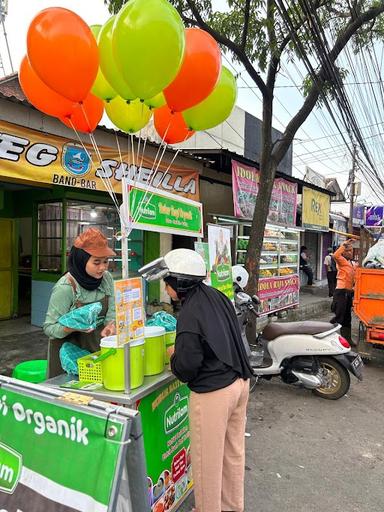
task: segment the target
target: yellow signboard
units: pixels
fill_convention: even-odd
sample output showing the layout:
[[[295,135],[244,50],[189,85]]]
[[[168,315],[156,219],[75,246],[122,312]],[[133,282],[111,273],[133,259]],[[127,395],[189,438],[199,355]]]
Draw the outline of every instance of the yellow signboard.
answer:
[[[124,175],[139,185],[145,186],[149,184],[160,191],[165,191],[199,201],[199,190],[198,171],[173,165],[168,169],[168,162],[162,161],[159,165],[145,155],[137,155],[137,143],[135,153],[124,151],[121,157],[117,148],[99,146],[102,162],[91,145],[83,144],[78,141],[40,132],[2,121],[0,121],[0,176],[24,183],[31,182],[38,184],[58,185],[90,190],[107,191],[102,178],[109,178],[115,193],[121,193],[121,180]],[[140,159],[141,166],[136,165]]]
[[[328,231],[329,227],[330,196],[309,188],[303,187],[302,198],[302,223],[303,227],[323,231]]]

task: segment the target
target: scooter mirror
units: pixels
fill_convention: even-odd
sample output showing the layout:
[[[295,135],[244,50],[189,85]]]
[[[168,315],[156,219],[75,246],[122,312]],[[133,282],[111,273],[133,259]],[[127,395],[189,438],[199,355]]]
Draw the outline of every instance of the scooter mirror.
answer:
[[[252,302],[255,304],[259,305],[261,302],[258,296],[257,295],[253,295],[252,298]]]

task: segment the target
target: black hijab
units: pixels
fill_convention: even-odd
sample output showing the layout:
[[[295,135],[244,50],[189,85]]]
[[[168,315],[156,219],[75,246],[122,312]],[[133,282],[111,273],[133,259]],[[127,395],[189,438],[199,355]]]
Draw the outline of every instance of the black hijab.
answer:
[[[245,349],[235,311],[231,301],[223,294],[217,290],[200,282],[186,295],[177,323],[177,333],[188,333],[198,334],[203,341],[207,343],[219,360],[233,369],[243,378],[251,378],[252,370]]]
[[[72,246],[68,259],[68,269],[70,273],[82,288],[91,291],[95,290],[99,287],[101,283],[103,278],[97,279],[91,276],[86,272],[85,268],[87,263],[91,256],[91,255],[82,249]]]

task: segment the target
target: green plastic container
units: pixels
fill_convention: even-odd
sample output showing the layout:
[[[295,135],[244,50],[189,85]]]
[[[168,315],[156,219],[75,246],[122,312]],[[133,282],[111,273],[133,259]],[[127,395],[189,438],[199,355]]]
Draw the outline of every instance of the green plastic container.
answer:
[[[38,383],[42,382],[46,380],[47,368],[47,360],[31,360],[20,363],[16,366],[13,371],[12,376],[17,379],[33,383]]]
[[[146,326],[144,329],[145,343],[144,372],[145,376],[156,375],[164,371],[165,363],[165,330],[163,327],[153,326]]]
[[[165,363],[168,364],[169,364],[170,360],[170,358],[167,352],[168,347],[173,346],[175,343],[176,335],[176,331],[169,331],[165,333],[165,340],[166,346],[165,359]]]
[[[123,391],[125,388],[124,365],[124,346],[117,346],[117,336],[111,336],[102,339],[100,343],[101,350],[100,355],[95,361],[102,361],[103,386],[107,389],[113,391]],[[130,388],[134,389],[142,385],[144,380],[144,339],[130,343]]]

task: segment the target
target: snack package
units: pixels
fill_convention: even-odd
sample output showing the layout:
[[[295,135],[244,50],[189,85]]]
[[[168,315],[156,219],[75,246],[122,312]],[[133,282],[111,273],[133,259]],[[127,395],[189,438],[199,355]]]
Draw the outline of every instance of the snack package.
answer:
[[[60,349],[59,354],[61,365],[65,372],[71,375],[78,375],[78,367],[77,360],[82,357],[90,354],[90,352],[75,345],[69,342],[65,342]]]
[[[72,310],[62,316],[58,320],[58,322],[65,327],[77,330],[84,330],[95,329],[98,325],[98,316],[102,309],[102,305],[99,301],[95,303],[87,304],[81,307]]]
[[[152,317],[147,321],[146,326],[153,326],[164,327],[167,332],[174,331],[176,330],[176,326],[177,320],[173,316],[169,314],[164,311],[159,311],[154,313]]]

